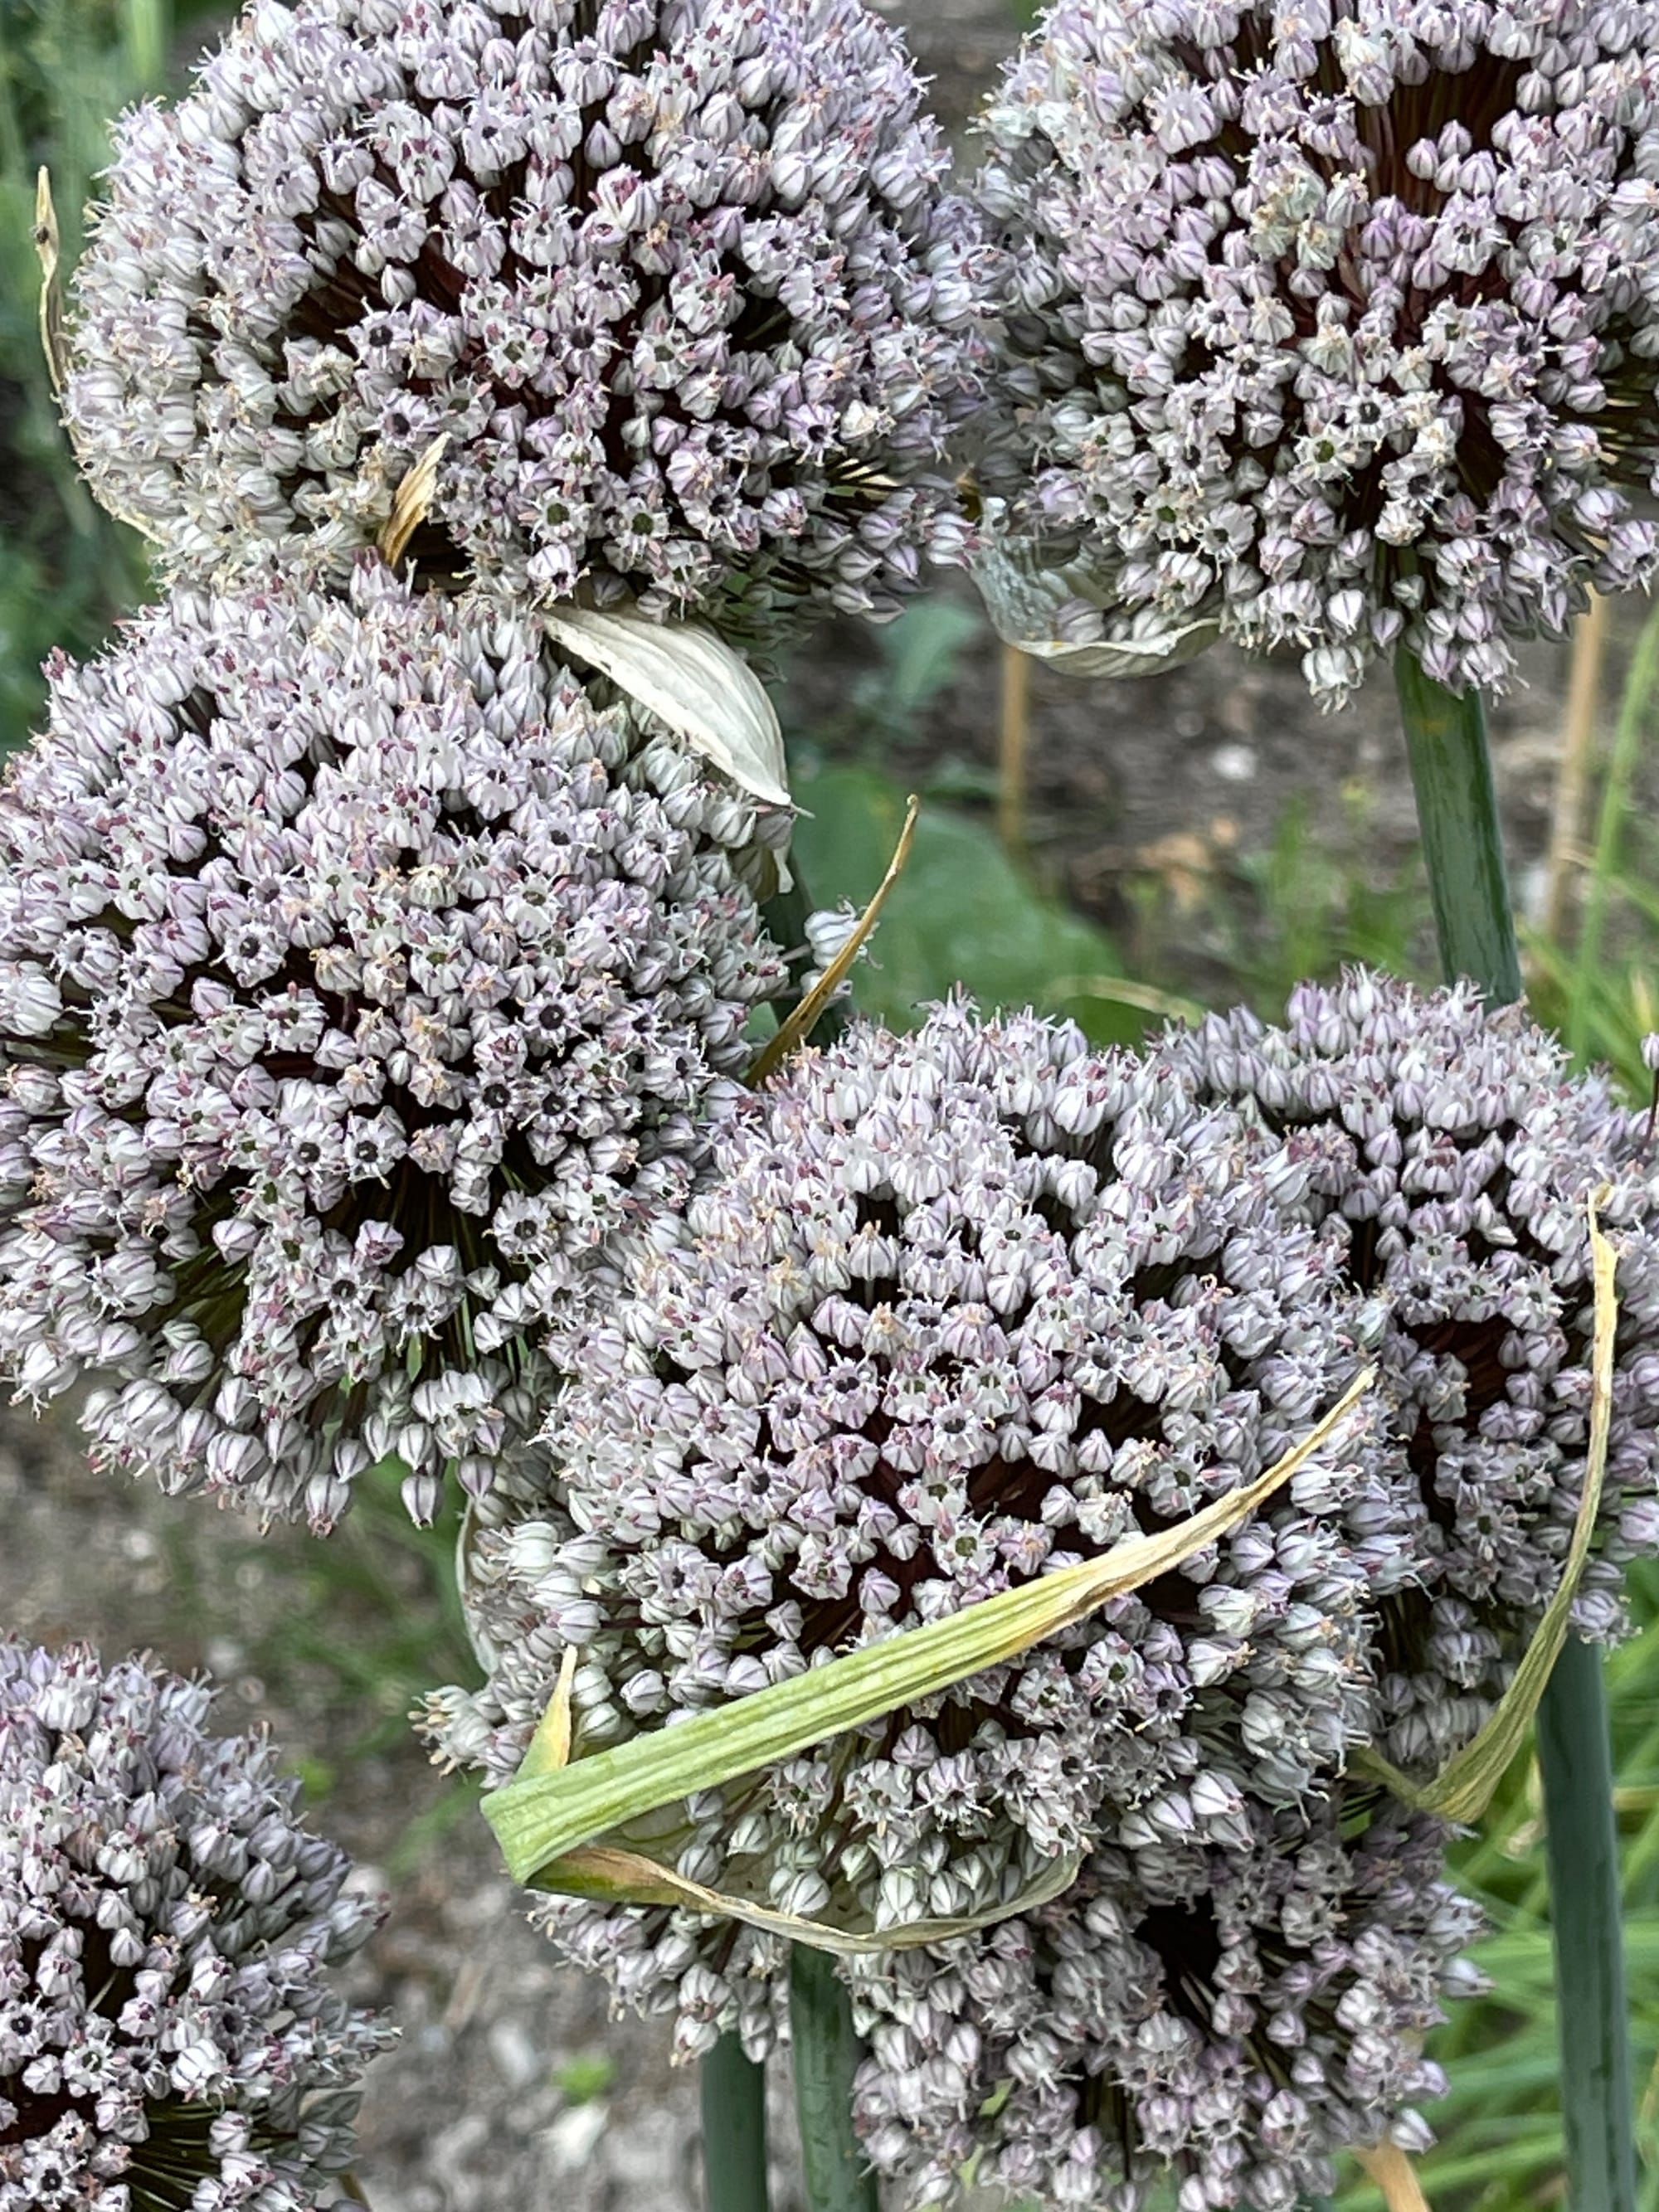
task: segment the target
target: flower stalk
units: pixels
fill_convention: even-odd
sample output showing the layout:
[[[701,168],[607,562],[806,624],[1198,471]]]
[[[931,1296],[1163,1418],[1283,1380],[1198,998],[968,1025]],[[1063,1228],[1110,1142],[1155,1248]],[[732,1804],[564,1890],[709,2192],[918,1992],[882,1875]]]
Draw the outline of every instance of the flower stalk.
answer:
[[[769,2197],[764,2066],[748,2058],[736,2033],[723,2035],[702,2063],[701,2090],[705,2194],[708,2212],[769,2212]]]
[[[796,2096],[806,2200],[810,2212],[879,2212],[878,2185],[862,2157],[850,2124],[854,2077],[863,2054],[853,2020],[850,1999],[829,1955],[798,1943],[791,1948],[790,2001]]]
[[[1635,2173],[1622,1948],[1621,1896],[1607,1709],[1601,1657],[1594,1648],[1570,1638],[1558,1661],[1538,1710],[1538,1751],[1545,1795],[1569,2199],[1577,2212],[1634,2212]],[[1460,697],[1434,681],[1408,652],[1399,653],[1395,667],[1444,974],[1450,979],[1467,975],[1500,1003],[1522,996],[1521,975],[1481,699],[1473,686]]]

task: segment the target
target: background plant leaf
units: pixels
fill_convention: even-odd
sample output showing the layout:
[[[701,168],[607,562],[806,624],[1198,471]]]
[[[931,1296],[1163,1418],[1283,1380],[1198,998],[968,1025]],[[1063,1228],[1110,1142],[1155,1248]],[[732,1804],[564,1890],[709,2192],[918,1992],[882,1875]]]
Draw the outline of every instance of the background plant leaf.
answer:
[[[915,1025],[921,1008],[962,984],[986,1010],[1036,1006],[1040,1012],[1072,1016],[1096,1042],[1134,1042],[1143,1036],[1148,1018],[1136,1007],[1096,994],[1090,985],[1122,974],[1116,947],[1105,931],[1043,896],[1003,849],[989,824],[932,801],[925,802],[908,861],[891,895],[872,948],[854,971],[854,1001],[863,1011],[900,1030]],[[896,781],[872,767],[813,766],[809,761],[795,774],[795,797],[803,811],[793,848],[814,907],[828,908],[846,898],[860,909],[886,868],[903,823],[908,793]],[[1070,987],[1056,993],[1052,978]]]

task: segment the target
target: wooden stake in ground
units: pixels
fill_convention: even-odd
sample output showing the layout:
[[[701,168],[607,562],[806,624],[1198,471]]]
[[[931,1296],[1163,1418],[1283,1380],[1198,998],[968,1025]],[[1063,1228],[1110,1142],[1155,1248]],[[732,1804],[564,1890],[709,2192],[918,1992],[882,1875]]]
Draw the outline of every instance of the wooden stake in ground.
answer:
[[[1026,849],[1030,659],[1016,646],[1004,643],[1001,653],[1001,696],[999,751],[998,830],[1006,851],[1021,857]]]
[[[1609,600],[1592,592],[1588,610],[1579,619],[1573,634],[1570,686],[1565,719],[1563,747],[1556,780],[1541,927],[1546,938],[1559,941],[1567,919],[1570,883],[1581,855],[1583,819],[1595,735],[1601,676],[1610,623]]]

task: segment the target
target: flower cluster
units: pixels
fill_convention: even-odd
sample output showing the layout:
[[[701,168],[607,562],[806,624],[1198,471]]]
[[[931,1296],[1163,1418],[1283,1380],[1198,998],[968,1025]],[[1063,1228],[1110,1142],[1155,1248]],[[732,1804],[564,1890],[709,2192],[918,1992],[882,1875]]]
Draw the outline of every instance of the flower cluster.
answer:
[[[1280,1150],[1231,1109],[1202,1106],[1157,1061],[1090,1051],[1078,1032],[1026,1017],[987,1024],[955,1004],[905,1039],[863,1025],[829,1051],[803,1054],[769,1092],[715,1133],[714,1166],[683,1226],[630,1253],[624,1293],[589,1330],[547,1430],[559,1494],[478,1538],[472,1593],[495,1668],[482,1698],[441,1692],[429,1719],[447,1753],[507,1777],[547,1699],[563,1648],[574,1645],[576,1751],[587,1753],[1182,1519],[1267,1470],[1313,1427],[1358,1365],[1375,1317],[1346,1285],[1340,1248],[1287,1218],[1273,1190]],[[1364,1412],[1331,1437],[1269,1508],[1175,1571],[933,1702],[687,1806],[678,1870],[781,1911],[881,1927],[1004,1910],[1061,1856],[1105,1845],[1130,1867],[1179,1843],[1248,1845],[1247,1803],[1294,1806],[1335,1772],[1370,1721],[1368,1593],[1410,1572],[1410,1550],[1372,1423]],[[688,2049],[736,2022],[763,2041],[772,1939],[720,1929],[702,1938],[667,1913],[562,1903],[548,1910],[560,1942],[635,2002],[677,2010]]]
[[[349,2158],[357,2076],[389,2032],[331,1990],[324,1970],[357,1950],[378,1918],[375,1907],[348,1889],[349,1860],[295,1818],[296,1784],[279,1778],[274,1750],[263,1740],[209,1737],[207,1689],[131,1660],[106,1672],[85,1645],[52,1654],[0,1640],[0,2212],[191,2212],[238,2204],[253,2212],[307,2212]]]
[[[94,490],[157,538],[175,569],[224,578],[277,548],[313,580],[334,580],[380,529],[399,479],[440,436],[447,440],[432,517],[411,548],[427,580],[471,575],[494,597],[548,603],[582,588],[603,602],[627,592],[653,613],[717,607],[722,627],[763,633],[803,593],[848,610],[890,611],[927,555],[953,558],[963,533],[943,453],[947,435],[977,399],[978,228],[966,203],[942,193],[946,156],[898,37],[856,0],[258,0],[173,113],[143,107],[124,125],[106,207],[79,274],[65,412]]]
[[[37,1400],[100,1368],[131,1379],[90,1399],[87,1416],[105,1458],[327,1527],[369,1463],[396,1454],[416,1516],[429,1516],[446,1468],[474,1495],[488,1487],[503,1449],[538,1421],[545,1388],[538,1327],[580,1305],[586,1271],[620,1230],[684,1194],[711,1096],[744,1064],[744,1019],[783,975],[742,877],[786,825],[708,778],[626,702],[600,705],[525,626],[417,596],[367,563],[348,603],[272,585],[222,599],[179,591],[98,663],[55,668],[50,729],[10,769],[0,805],[0,1356]]]
[[[1659,1170],[1648,1154],[1644,1115],[1624,1109],[1599,1076],[1571,1076],[1561,1046],[1517,1009],[1487,1011],[1471,986],[1430,993],[1359,970],[1335,987],[1302,986],[1281,1029],[1236,1012],[1162,1041],[1204,1099],[1247,1107],[1283,1143],[1289,1171],[1279,1194],[1297,1216],[1340,1243],[1354,1284],[1381,1300],[1388,1318],[1379,1357],[1399,1451],[1420,1495],[1416,1586],[1378,1595],[1385,1652],[1381,1741],[1398,1764],[1431,1771],[1476,1732],[1558,1586],[1583,1490],[1589,1433],[1593,1299],[1588,1204],[1603,1185],[1599,1217],[1618,1250],[1618,1319],[1609,1447],[1597,1541],[1573,1607],[1577,1632],[1601,1640],[1620,1630],[1620,1563],[1659,1551]]]
[[[1302,1814],[1253,1806],[1227,1848],[1170,1838],[1156,1854],[1097,1853],[1073,1888],[1050,1906],[950,1945],[848,1962],[855,2003],[872,2045],[855,2082],[854,2114],[867,2153],[907,2208],[956,2202],[969,2158],[981,2184],[1070,2212],[1138,2212],[1176,2182],[1180,2212],[1241,2203],[1275,2212],[1333,2191],[1336,2153],[1388,2139],[1415,2150],[1429,2141],[1413,2101],[1441,2094],[1444,2080],[1420,2047],[1445,1996],[1470,1995],[1480,1982],[1460,1953],[1479,1930],[1479,1911],[1443,1880],[1445,1828],[1432,1820],[1366,1808],[1342,1790]]]
[[[1645,583],[1659,558],[1659,532],[1633,512],[1632,494],[1659,483],[1659,17],[1629,0],[1057,0],[1009,70],[987,122],[994,148],[977,190],[1004,242],[1002,409],[1021,528],[1091,550],[1109,565],[1125,605],[1173,620],[1206,611],[1246,647],[1298,646],[1314,692],[1339,704],[1376,655],[1402,645],[1453,689],[1505,682],[1514,635],[1560,635],[1588,592]]]

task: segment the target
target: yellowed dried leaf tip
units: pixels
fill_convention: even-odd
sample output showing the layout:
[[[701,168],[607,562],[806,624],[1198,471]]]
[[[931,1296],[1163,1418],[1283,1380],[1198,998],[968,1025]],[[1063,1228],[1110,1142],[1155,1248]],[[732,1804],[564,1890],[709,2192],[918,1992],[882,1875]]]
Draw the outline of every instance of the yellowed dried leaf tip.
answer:
[[[1361,2150],[1357,2154],[1363,2169],[1382,2192],[1389,2212],[1431,2212],[1409,2154],[1395,2145],[1384,2144],[1371,2149]]]
[[[430,513],[435,491],[437,475],[450,441],[447,433],[440,434],[403,477],[395,493],[390,512],[380,534],[378,550],[388,565],[395,567],[403,557],[414,534]]]
[[[885,903],[908,860],[920,810],[920,799],[914,794],[908,799],[906,817],[891,860],[882,881],[848,939],[818,981],[787,1018],[752,1063],[747,1079],[751,1086],[759,1086],[807,1038],[873,931]]]
[[[64,334],[60,269],[60,234],[48,169],[43,166],[38,170],[33,240],[41,272],[39,312],[40,334],[53,395],[62,396],[67,371],[67,347]]]
[[[1355,1768],[1381,1782],[1404,1803],[1460,1824],[1472,1822],[1484,1814],[1505,1771],[1525,1738],[1569,1630],[1571,1606],[1588,1558],[1601,1498],[1610,1433],[1617,1306],[1615,1288],[1616,1254],[1600,1228],[1599,1212],[1610,1193],[1604,1184],[1587,1201],[1595,1302],[1590,1425],[1583,1484],[1563,1576],[1506,1692],[1480,1731],[1428,1784],[1419,1785],[1372,1750],[1355,1753]]]

